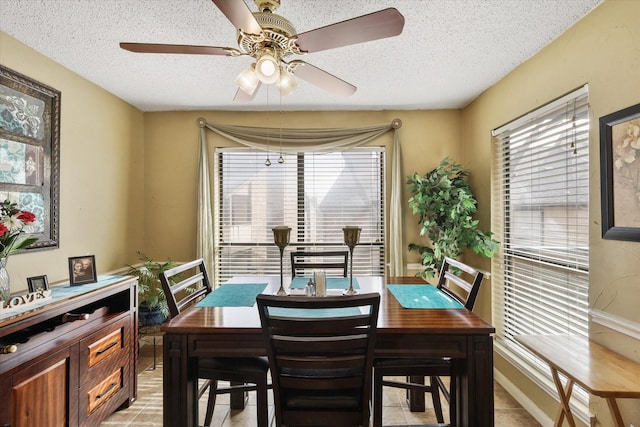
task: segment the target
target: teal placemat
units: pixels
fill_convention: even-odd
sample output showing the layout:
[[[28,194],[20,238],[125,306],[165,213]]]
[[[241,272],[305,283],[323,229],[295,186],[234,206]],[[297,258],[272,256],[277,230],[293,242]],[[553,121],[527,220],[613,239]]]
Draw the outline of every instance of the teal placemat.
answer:
[[[339,277],[327,277],[327,289],[347,289],[349,286],[349,278]],[[304,289],[309,280],[309,277],[302,277],[298,276],[298,277],[293,278],[288,288],[295,289]],[[353,281],[353,289],[359,289],[359,285],[357,280],[354,276]]]
[[[271,315],[287,317],[312,317],[316,318],[321,317],[334,317],[353,316],[361,313],[360,309],[356,307],[335,308],[321,309],[311,309],[289,308],[273,307],[269,309]]]
[[[464,308],[459,302],[440,291],[435,286],[429,285],[390,284],[386,286],[399,303],[405,308]]]
[[[196,304],[196,307],[252,307],[256,302],[256,296],[264,291],[267,285],[266,283],[252,283],[240,284],[242,283],[232,284],[228,283],[221,286],[206,296],[203,300]]]

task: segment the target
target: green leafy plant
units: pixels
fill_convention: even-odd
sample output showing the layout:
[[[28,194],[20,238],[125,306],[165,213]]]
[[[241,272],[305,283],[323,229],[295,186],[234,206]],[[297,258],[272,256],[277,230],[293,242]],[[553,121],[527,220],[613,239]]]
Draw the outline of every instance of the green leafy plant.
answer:
[[[163,262],[159,262],[152,259],[138,251],[137,253],[142,264],[136,266],[128,265],[129,269],[127,273],[138,277],[138,289],[139,307],[148,311],[159,311],[165,320],[169,315],[169,311],[165,295],[160,280],[160,273],[161,273],[178,265],[170,260]]]
[[[468,171],[450,159],[446,157],[437,167],[422,176],[416,173],[406,178],[412,194],[408,202],[414,214],[419,215],[418,224],[421,224],[420,235],[429,237],[431,243],[428,247],[410,242],[409,249],[420,253],[424,270],[419,275],[424,278],[433,278],[438,274],[445,256],[457,258],[464,248],[470,248],[475,253],[490,258],[498,248],[499,243],[491,237],[492,233],[479,231],[478,222],[473,217],[477,210],[477,202],[472,193],[471,186],[467,181]]]

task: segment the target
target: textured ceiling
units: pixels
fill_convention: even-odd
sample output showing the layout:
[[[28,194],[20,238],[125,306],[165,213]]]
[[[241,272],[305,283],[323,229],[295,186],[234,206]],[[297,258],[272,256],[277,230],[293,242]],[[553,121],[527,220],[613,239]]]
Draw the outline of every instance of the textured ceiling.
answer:
[[[295,57],[333,74],[359,87],[355,95],[345,98],[335,97],[304,81],[294,94],[281,98],[274,86],[268,91],[264,85],[252,103],[234,103],[233,98],[237,88],[233,78],[251,63],[251,58],[192,55],[135,54],[118,48],[120,41],[236,47],[236,30],[210,0],[0,0],[0,30],[6,33],[144,111],[187,110],[262,110],[266,109],[297,110],[356,110],[461,108],[556,38],[597,6],[601,0],[284,0],[276,13],[288,19],[299,33],[390,7],[396,7],[405,17],[404,32],[399,36]],[[252,0],[244,0],[252,11],[258,11]]]

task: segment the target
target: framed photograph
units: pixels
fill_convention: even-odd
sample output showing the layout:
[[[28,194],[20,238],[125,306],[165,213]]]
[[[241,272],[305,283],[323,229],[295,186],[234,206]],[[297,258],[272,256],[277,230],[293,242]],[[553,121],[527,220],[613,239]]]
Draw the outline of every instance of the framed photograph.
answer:
[[[89,256],[69,257],[69,271],[70,285],[73,286],[97,282],[97,277],[95,265],[95,258],[94,254]]]
[[[49,288],[48,280],[46,274],[41,276],[36,276],[27,278],[29,292],[31,293],[44,290],[48,290]]]
[[[22,74],[0,65],[0,155],[3,165],[0,169],[0,193],[3,200],[7,199],[35,215],[37,221],[25,231],[39,240],[27,247],[26,251],[57,248],[59,244],[60,146],[60,128],[61,92]]]
[[[635,105],[599,118],[600,138],[602,225],[602,238],[607,239],[633,241],[640,241],[640,104]]]

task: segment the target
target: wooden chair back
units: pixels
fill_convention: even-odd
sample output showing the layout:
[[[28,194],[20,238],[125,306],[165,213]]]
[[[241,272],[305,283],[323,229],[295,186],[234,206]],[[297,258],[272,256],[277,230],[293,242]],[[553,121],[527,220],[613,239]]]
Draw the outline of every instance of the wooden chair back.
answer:
[[[314,297],[291,296],[283,297],[262,294],[256,297],[271,370],[277,426],[368,426],[372,364],[380,297],[378,293],[350,296]]]
[[[343,277],[347,277],[347,269],[349,252],[345,250],[343,251],[295,251],[291,252],[291,258],[292,278],[298,276],[305,275],[312,276],[312,269],[320,269],[325,270],[328,276],[340,274]],[[330,274],[332,269],[335,274]]]
[[[196,260],[186,263],[180,265],[160,273],[160,278],[163,288],[171,316],[175,317],[185,308],[200,300],[212,290],[203,259],[196,259]]]
[[[478,270],[457,260],[447,257],[445,257],[440,273],[437,286],[440,290],[458,301],[468,309],[473,310],[484,274]]]

